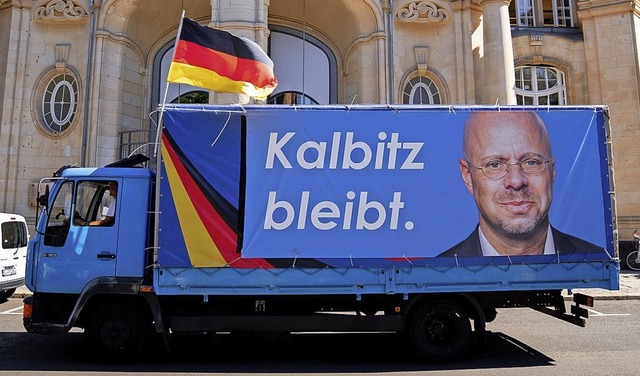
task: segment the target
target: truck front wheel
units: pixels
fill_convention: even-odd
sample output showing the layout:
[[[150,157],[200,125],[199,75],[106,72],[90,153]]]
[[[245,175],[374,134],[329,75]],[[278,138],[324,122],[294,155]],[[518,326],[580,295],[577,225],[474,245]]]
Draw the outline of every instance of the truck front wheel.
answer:
[[[85,336],[91,347],[92,355],[107,361],[125,361],[131,358],[143,348],[146,333],[144,321],[142,315],[138,309],[129,305],[128,304],[104,304],[95,311],[85,330]]]
[[[446,301],[435,301],[417,307],[408,324],[407,333],[410,341],[417,354],[422,360],[434,363],[444,363],[457,361],[467,354],[472,343],[472,334],[469,316],[457,303]]]

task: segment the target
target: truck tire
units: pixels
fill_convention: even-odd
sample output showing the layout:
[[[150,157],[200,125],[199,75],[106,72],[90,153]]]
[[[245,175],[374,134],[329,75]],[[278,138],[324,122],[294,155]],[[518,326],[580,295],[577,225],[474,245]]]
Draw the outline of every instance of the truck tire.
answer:
[[[17,288],[14,288],[10,289],[0,290],[0,300],[6,300],[8,299],[15,293],[16,289]]]
[[[143,330],[146,326],[141,313],[138,309],[126,304],[116,303],[114,304],[105,304],[96,309],[85,330],[85,336],[89,344],[92,355],[98,359],[109,362],[131,361],[138,354],[145,344],[147,331]]]
[[[408,324],[407,333],[410,342],[420,359],[432,363],[445,363],[454,362],[465,356],[473,343],[473,339],[469,316],[457,303],[446,301],[435,301],[417,307]]]

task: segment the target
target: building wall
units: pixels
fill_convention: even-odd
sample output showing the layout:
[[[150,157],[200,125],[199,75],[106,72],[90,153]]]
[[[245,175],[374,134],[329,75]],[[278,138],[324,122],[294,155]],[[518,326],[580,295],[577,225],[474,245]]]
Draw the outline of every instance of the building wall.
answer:
[[[589,1],[582,1],[578,13],[583,24],[587,73],[588,90],[587,103],[603,103],[610,107],[616,199],[620,238],[629,238],[632,231],[640,226],[640,150],[638,140],[640,133],[640,101],[639,92],[640,67],[638,63],[638,13],[637,4],[613,1],[601,3]]]
[[[421,0],[297,0],[223,0],[164,1],[112,0],[94,1],[94,51],[89,72],[91,81],[87,87],[87,60],[91,37],[89,0],[37,0],[32,2],[0,0],[0,145],[0,210],[11,211],[33,218],[34,210],[31,184],[65,164],[80,164],[84,153],[86,165],[103,165],[119,158],[119,132],[150,128],[149,113],[156,107],[150,98],[161,90],[153,64],[157,53],[175,38],[183,3],[186,17],[254,39],[266,50],[270,24],[300,31],[322,42],[331,50],[337,61],[338,103],[366,104],[401,103],[403,86],[416,74],[426,75],[438,84],[444,103],[469,105],[484,103],[485,85],[485,56],[496,51],[486,51],[482,23],[491,22],[483,12],[485,0],[435,0],[425,3],[434,11],[411,18],[410,13]],[[553,66],[565,72],[568,104],[604,104],[610,106],[613,137],[617,205],[622,239],[629,238],[632,229],[640,226],[640,151],[637,140],[640,135],[639,54],[640,27],[636,3],[613,0],[577,0],[578,29],[512,28],[514,66],[540,64]],[[61,71],[73,72],[80,82],[79,107],[73,124],[62,136],[47,135],[38,124],[38,99],[48,76]],[[215,104],[247,101],[239,95],[214,94],[210,96]],[[87,105],[88,121],[84,121],[86,89],[89,93]],[[61,9],[48,14],[46,9]]]

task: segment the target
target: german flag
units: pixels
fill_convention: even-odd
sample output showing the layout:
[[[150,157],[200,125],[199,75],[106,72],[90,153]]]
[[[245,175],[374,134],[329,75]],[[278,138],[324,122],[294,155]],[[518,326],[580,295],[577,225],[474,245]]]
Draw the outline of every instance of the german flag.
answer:
[[[243,93],[256,99],[265,100],[278,84],[273,72],[273,63],[259,45],[249,39],[236,36],[228,32],[202,26],[195,21],[187,18],[183,18],[180,34],[176,44],[174,55],[167,78],[168,82],[187,84],[219,92],[234,93]]]

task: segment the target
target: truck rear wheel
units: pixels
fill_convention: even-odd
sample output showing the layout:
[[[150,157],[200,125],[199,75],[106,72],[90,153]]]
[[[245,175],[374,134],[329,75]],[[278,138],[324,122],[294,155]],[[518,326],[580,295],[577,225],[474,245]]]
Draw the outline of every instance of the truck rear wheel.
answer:
[[[422,360],[433,363],[445,363],[459,360],[467,354],[473,341],[472,333],[469,316],[457,303],[445,301],[437,301],[431,303],[427,303],[417,308],[408,324],[407,332],[410,342],[417,354]]]
[[[85,330],[85,336],[89,343],[94,356],[106,361],[127,361],[133,358],[142,348],[146,339],[145,324],[142,315],[139,310],[131,306],[124,304],[105,304],[98,308],[94,313]]]

